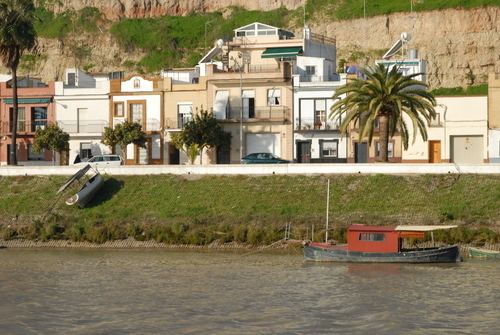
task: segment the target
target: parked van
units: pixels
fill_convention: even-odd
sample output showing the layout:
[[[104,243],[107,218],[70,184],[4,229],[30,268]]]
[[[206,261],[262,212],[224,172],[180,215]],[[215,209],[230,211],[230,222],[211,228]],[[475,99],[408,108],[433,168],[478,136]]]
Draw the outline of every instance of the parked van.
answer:
[[[123,164],[123,162],[122,158],[118,155],[96,155],[89,159],[88,161],[76,163],[75,166],[84,166],[88,164],[89,164],[93,167],[100,167],[119,166]]]

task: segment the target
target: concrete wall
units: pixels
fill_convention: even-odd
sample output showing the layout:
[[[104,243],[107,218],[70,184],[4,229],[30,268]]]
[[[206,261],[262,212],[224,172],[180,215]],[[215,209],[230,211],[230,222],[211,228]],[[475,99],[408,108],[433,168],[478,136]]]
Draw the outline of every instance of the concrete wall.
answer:
[[[500,74],[495,74],[491,73],[493,74],[489,74],[488,81],[488,123],[489,121],[488,127],[491,129],[500,128]]]
[[[263,164],[261,165],[228,165],[188,166],[184,165],[168,166],[124,166],[100,169],[101,173],[112,175],[152,175],[156,174],[193,175],[292,175],[296,174],[305,175],[340,174],[456,174],[460,173],[473,174],[500,174],[500,164],[457,165],[453,164],[283,164],[271,165]],[[62,166],[12,167],[5,166],[0,168],[0,176],[54,175],[72,175],[78,171],[78,167]]]
[[[489,143],[488,147],[489,155],[489,162],[492,163],[500,163],[500,129],[490,129],[489,132]]]

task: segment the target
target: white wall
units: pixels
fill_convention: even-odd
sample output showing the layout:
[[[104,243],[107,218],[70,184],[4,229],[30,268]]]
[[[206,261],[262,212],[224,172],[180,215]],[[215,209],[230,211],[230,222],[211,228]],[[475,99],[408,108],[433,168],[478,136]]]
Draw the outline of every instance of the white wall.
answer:
[[[489,132],[489,144],[488,148],[489,154],[489,162],[492,163],[500,163],[500,129],[490,129]]]
[[[161,95],[124,95],[122,96],[113,96],[113,102],[124,102],[124,115],[128,115],[128,101],[146,100],[146,127],[145,131],[156,131],[160,130],[161,126],[160,122],[161,118]],[[116,124],[124,121],[125,117],[121,118],[115,117],[113,119],[114,124]]]
[[[455,136],[478,135],[483,137],[483,151],[484,155],[483,159],[487,159],[488,152],[487,143],[488,132],[487,125],[487,96],[479,97],[438,97],[436,112],[438,112],[441,122],[441,126],[427,128],[428,134],[428,141],[432,140],[441,141],[441,159],[450,159],[450,137]],[[428,142],[423,142],[419,133],[413,145],[411,131],[408,150],[403,150],[402,160],[416,160],[427,161],[429,157],[428,148]],[[405,117],[407,124],[411,126],[409,119]]]
[[[121,82],[121,92],[136,92],[153,91],[153,81],[146,80],[139,76],[135,76],[130,79],[126,81]],[[137,79],[139,83],[138,87],[134,87],[134,83],[136,82]]]
[[[157,174],[194,175],[271,175],[275,174],[286,175],[292,175],[296,174],[305,175],[340,174],[441,174],[456,174],[460,173],[471,174],[500,174],[500,164],[457,165],[453,164],[260,164],[234,165],[169,165],[162,166],[152,165],[111,167],[99,169],[101,173],[112,175],[148,175]],[[16,167],[4,166],[0,168],[0,176],[55,175],[72,175],[80,169],[76,167],[58,166]]]

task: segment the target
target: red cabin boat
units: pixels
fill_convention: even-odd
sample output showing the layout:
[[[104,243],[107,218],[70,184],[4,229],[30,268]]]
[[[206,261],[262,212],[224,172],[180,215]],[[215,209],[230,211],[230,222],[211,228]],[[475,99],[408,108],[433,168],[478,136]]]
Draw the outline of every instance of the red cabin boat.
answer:
[[[306,260],[319,261],[364,262],[405,263],[431,263],[454,262],[460,260],[459,250],[457,245],[451,246],[410,249],[403,249],[403,238],[423,238],[426,231],[430,231],[432,235],[433,230],[455,228],[456,226],[402,226],[391,227],[354,224],[348,228],[346,245],[332,245],[328,243],[321,243],[309,242],[304,245],[304,255]]]

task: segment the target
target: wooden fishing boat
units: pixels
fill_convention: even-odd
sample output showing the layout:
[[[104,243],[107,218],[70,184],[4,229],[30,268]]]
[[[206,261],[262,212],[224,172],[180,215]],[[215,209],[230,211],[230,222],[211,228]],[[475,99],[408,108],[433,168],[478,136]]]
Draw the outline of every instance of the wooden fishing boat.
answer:
[[[402,247],[404,238],[423,238],[426,231],[430,232],[440,229],[449,229],[457,226],[403,226],[391,227],[371,226],[355,224],[348,228],[346,245],[333,245],[326,243],[307,242],[304,246],[304,255],[306,260],[313,261],[354,262],[406,263],[445,263],[456,262],[461,260],[458,245],[426,248],[406,249]]]
[[[104,179],[98,172],[87,181],[77,193],[66,200],[66,205],[73,205],[78,204],[79,207],[82,208],[91,200],[104,184]]]
[[[500,259],[500,251],[491,250],[473,247],[469,247],[468,253],[469,257],[475,258],[496,259]]]

